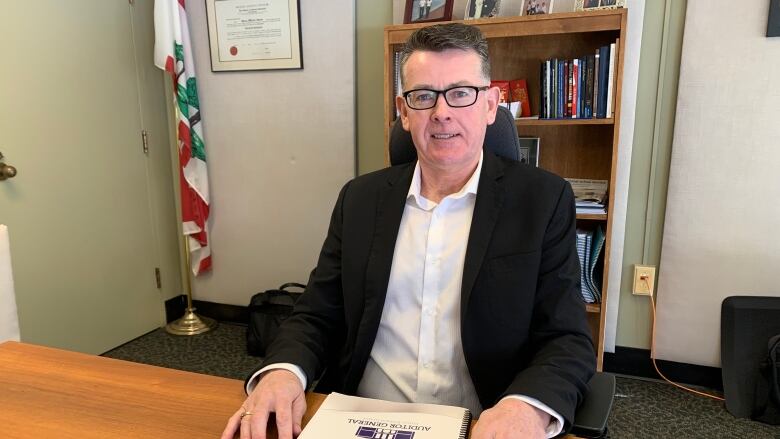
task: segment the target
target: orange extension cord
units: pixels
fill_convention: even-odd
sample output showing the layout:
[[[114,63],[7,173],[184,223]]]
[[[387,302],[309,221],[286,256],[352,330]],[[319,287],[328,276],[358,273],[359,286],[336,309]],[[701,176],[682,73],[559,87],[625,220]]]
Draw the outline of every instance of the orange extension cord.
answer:
[[[653,314],[651,336],[651,358],[656,371],[664,380],[673,385],[684,390],[691,392],[698,395],[707,397],[721,401],[725,401],[724,398],[704,392],[695,390],[674,382],[669,379],[661,373],[656,363],[656,360],[654,356],[655,348],[655,338],[656,316],[655,304],[652,293],[650,296],[652,313]],[[644,282],[647,282],[646,278]]]

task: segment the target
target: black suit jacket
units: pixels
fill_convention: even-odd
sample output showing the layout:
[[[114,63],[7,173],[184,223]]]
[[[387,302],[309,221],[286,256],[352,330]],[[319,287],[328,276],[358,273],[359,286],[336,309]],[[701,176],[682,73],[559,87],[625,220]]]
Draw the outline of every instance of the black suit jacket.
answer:
[[[563,416],[568,430],[595,367],[595,357],[584,306],[579,294],[580,274],[576,247],[574,202],[570,186],[562,179],[542,170],[498,157],[485,151],[465,260],[461,298],[461,337],[467,366],[482,406],[488,409],[506,394],[522,394],[538,399]],[[318,262],[292,316],[284,322],[262,365],[287,361],[302,367],[310,383],[321,376],[316,391],[354,394],[361,379],[375,339],[383,309],[397,235],[415,163],[385,169],[356,178],[344,186],[339,195]]]

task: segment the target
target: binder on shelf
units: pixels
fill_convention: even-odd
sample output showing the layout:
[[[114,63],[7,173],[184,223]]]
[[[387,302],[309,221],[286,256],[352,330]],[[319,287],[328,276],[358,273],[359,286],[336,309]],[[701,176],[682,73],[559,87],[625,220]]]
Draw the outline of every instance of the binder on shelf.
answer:
[[[576,243],[578,256],[580,264],[580,289],[583,300],[587,303],[594,303],[596,302],[595,298],[591,292],[588,281],[586,277],[590,263],[590,244],[592,237],[587,231],[577,229],[577,238]]]
[[[578,258],[580,263],[580,290],[583,300],[587,303],[600,303],[602,295],[601,292],[601,287],[603,279],[603,269],[604,259],[602,255],[606,237],[603,229],[600,225],[592,230],[588,230],[578,229],[576,233],[576,241]]]
[[[337,393],[330,393],[303,430],[298,439],[345,438],[441,439],[467,439],[472,416],[468,409],[458,407],[432,404],[394,402],[350,396]]]

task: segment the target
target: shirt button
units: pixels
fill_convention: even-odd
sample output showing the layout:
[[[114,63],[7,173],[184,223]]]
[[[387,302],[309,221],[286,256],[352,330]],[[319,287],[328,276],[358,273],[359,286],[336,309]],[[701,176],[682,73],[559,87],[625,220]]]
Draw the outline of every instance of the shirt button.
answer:
[[[430,362],[426,362],[425,364],[424,362],[424,368],[426,368],[426,369],[431,367],[431,363]]]
[[[434,310],[430,307],[425,310],[426,315],[430,316],[434,315]]]

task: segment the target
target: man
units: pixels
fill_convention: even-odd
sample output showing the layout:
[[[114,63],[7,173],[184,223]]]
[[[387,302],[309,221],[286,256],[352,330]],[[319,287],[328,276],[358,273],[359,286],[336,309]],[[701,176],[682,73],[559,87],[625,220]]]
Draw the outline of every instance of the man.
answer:
[[[242,438],[264,438],[270,413],[274,413],[280,439],[298,435],[306,408],[304,389],[319,378],[316,390],[325,393],[332,391],[400,401],[434,402],[470,408],[479,418],[473,439],[550,437],[569,427],[596,363],[579,289],[579,268],[575,240],[575,212],[571,188],[558,176],[483,152],[486,127],[495,120],[499,91],[489,87],[490,70],[486,41],[476,28],[456,23],[421,28],[410,36],[401,57],[403,96],[396,99],[404,129],[410,131],[419,158],[416,163],[392,167],[359,177],[344,186],[334,208],[328,234],[306,290],[270,348],[261,368],[247,380],[248,399],[229,421],[222,438],[229,438],[240,428]]]

